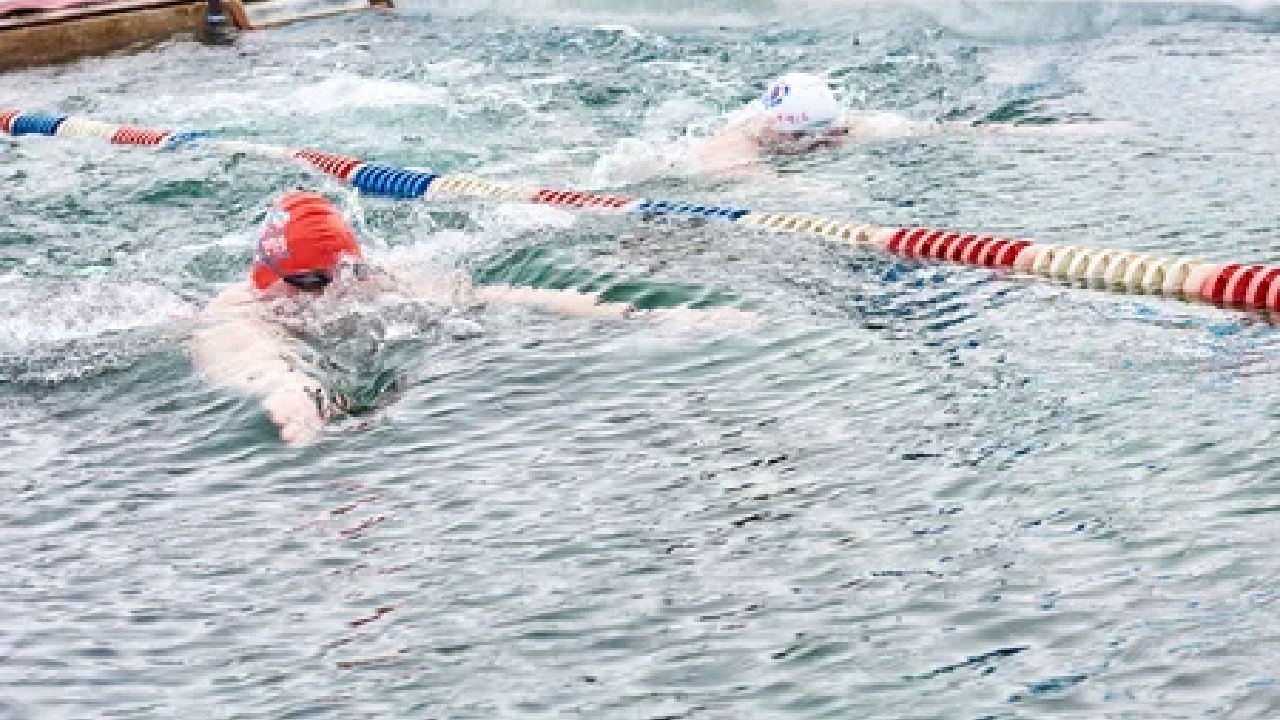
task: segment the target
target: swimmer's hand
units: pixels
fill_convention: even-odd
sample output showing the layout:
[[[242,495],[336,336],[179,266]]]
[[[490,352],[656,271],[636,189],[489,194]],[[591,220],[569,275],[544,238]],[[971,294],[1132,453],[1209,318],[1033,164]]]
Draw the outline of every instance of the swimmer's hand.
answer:
[[[282,441],[290,446],[297,447],[307,445],[315,441],[324,426],[314,397],[306,392],[295,387],[278,390],[267,394],[262,400],[262,406],[279,430]]]

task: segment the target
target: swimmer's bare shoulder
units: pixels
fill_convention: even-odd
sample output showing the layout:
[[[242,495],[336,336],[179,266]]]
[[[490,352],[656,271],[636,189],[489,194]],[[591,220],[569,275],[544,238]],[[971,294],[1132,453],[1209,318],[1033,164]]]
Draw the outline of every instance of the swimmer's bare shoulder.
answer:
[[[317,398],[324,392],[315,380],[302,371],[293,340],[281,326],[266,319],[262,314],[261,301],[246,283],[230,287],[207,305],[191,338],[190,355],[196,370],[209,382],[257,397],[287,444],[300,445],[314,441],[324,424]]]
[[[724,177],[747,177],[770,174],[762,164],[761,137],[769,120],[761,113],[741,112],[736,116],[731,117],[720,130],[698,142],[694,149],[695,166],[699,172]]]

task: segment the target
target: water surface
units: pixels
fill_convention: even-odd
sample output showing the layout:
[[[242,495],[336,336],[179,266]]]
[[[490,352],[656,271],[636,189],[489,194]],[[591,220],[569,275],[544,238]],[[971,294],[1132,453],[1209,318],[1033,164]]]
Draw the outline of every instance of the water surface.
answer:
[[[100,142],[26,137],[0,141],[0,480],[0,718],[947,718],[1273,718],[1280,715],[1276,413],[1277,335],[1263,316],[1152,297],[1113,295],[731,227],[648,223],[497,202],[408,203],[356,198],[302,168],[253,158],[110,147]],[[839,2],[419,2],[390,15],[346,16],[253,34],[231,50],[176,41],[144,52],[0,76],[2,104],[335,152],[443,173],[855,219],[881,224],[937,226],[1222,261],[1278,263],[1276,11],[1264,5],[989,4],[852,6]],[[362,217],[372,257],[493,281],[598,291],[647,306],[744,307],[769,319],[751,332],[682,332],[649,323],[571,319],[508,307],[466,311],[481,333],[427,331],[361,348],[408,379],[377,411],[337,423],[311,448],[282,447],[258,405],[195,378],[183,342],[199,306],[243,275],[266,202],[298,185],[325,190]],[[726,182],[687,172],[687,144],[785,70],[828,73],[854,108],[1016,127],[1116,122],[1123,132],[960,134],[853,145],[832,154],[775,164],[776,179]],[[372,323],[365,340],[389,337],[389,323]]]

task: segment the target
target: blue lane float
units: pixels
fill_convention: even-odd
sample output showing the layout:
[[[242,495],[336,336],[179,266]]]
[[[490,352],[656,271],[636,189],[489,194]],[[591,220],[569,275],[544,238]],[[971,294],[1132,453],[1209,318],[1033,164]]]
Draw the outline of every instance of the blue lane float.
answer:
[[[426,193],[436,175],[411,171],[388,166],[364,164],[358,167],[349,182],[364,194],[395,199],[419,199]]]
[[[15,136],[33,134],[51,136],[55,135],[60,125],[66,120],[68,116],[58,116],[35,114],[19,114],[9,122],[9,133]]]

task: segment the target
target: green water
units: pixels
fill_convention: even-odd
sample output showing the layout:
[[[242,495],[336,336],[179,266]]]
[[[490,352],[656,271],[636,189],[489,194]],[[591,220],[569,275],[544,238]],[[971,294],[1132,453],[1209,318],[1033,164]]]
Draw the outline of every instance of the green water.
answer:
[[[95,140],[0,138],[0,488],[0,718],[660,718],[1057,719],[1276,718],[1280,712],[1276,417],[1277,335],[1263,316],[1152,297],[1107,294],[716,224],[657,223],[493,202],[407,203],[358,198],[294,165],[209,152],[114,148]],[[345,16],[251,35],[231,50],[177,42],[134,54],[0,76],[0,105],[330,151],[435,172],[900,225],[935,226],[1221,261],[1280,263],[1280,204],[1276,204],[1280,54],[1275,11],[1264,5],[967,4],[867,6],[833,2],[422,2],[382,15]],[[283,447],[256,403],[199,382],[183,342],[200,305],[243,276],[266,202],[296,186],[321,188],[361,217],[371,256],[491,281],[588,290],[651,307],[741,307],[769,319],[753,331],[687,332],[650,323],[572,319],[509,307],[466,310],[462,333],[433,320],[407,332],[388,317],[347,324],[352,347],[333,351],[364,407],[305,450]],[[687,171],[687,143],[785,70],[828,73],[852,107],[1011,128],[1109,122],[1118,129],[1094,134],[959,133],[852,145],[822,156],[776,162],[769,180],[714,180]]]

